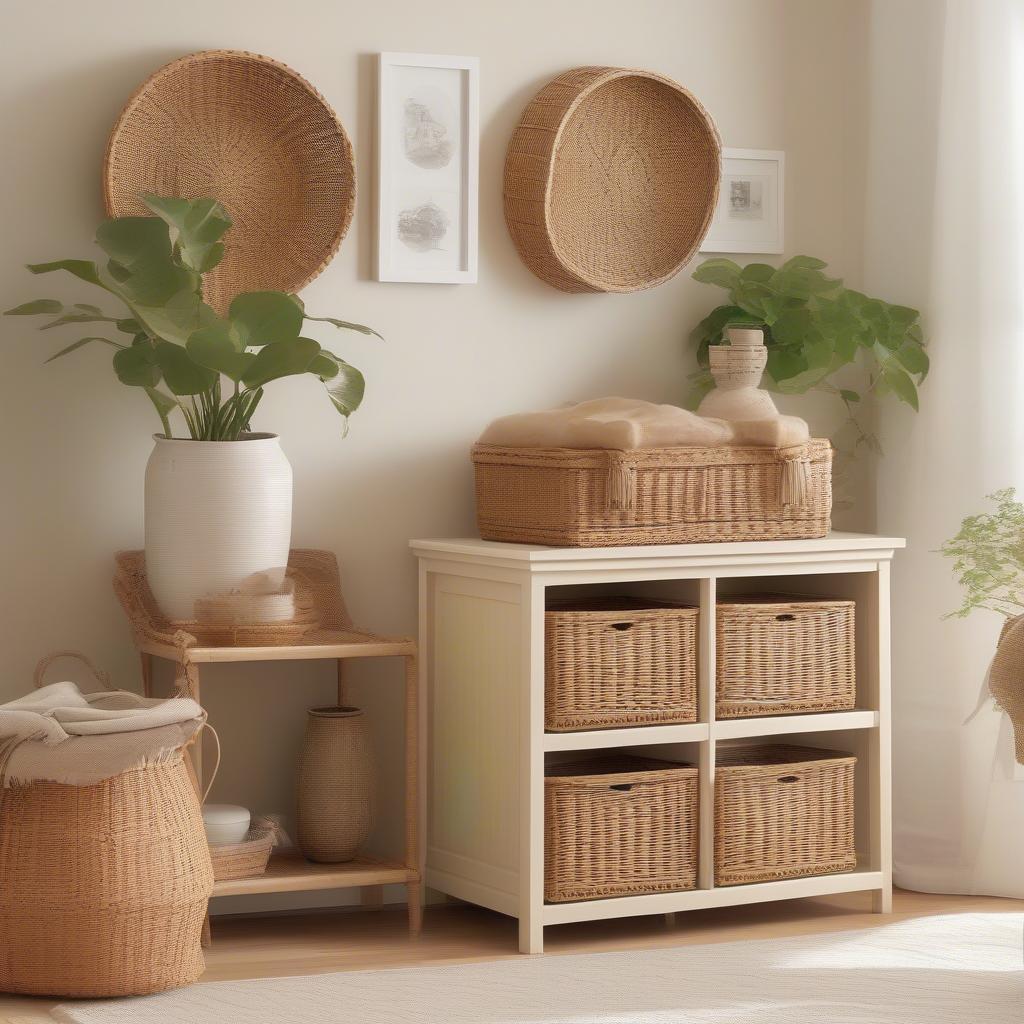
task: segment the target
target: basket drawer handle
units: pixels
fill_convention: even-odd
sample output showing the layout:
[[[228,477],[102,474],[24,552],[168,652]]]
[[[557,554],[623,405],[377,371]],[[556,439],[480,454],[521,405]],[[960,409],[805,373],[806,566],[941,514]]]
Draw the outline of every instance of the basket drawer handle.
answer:
[[[794,775],[788,775],[777,778],[777,783],[788,784],[792,784],[798,782],[798,776]]]
[[[621,784],[611,784],[608,789],[619,792],[628,792],[632,790],[634,784],[628,784],[625,783]]]
[[[783,613],[775,616],[776,621],[785,622],[795,621],[796,617],[793,613]]]
[[[633,622],[619,622],[611,624],[611,629],[622,632],[631,629],[634,624]]]

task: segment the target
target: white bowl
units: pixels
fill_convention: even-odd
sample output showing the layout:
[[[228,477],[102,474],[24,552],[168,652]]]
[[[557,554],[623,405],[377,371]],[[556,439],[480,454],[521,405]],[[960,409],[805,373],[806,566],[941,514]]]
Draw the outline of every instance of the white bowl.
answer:
[[[212,846],[237,844],[243,841],[249,830],[251,817],[249,809],[235,805],[223,804],[208,804],[203,807],[202,812],[203,820],[208,842]]]

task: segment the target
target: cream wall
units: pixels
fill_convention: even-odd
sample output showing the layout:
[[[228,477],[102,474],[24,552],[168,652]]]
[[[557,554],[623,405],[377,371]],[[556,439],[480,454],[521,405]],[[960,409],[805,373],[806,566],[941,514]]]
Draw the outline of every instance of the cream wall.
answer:
[[[853,0],[633,0],[522,0],[512,5],[465,0],[267,3],[262,0],[180,0],[172,5],[123,0],[96,0],[88,5],[40,0],[5,7],[1,67],[4,155],[0,167],[0,300],[5,308],[38,295],[70,295],[72,282],[30,278],[23,262],[87,255],[100,210],[99,169],[106,134],[127,95],[156,67],[189,51],[218,47],[246,49],[278,57],[312,81],[335,108],[356,145],[360,192],[354,224],[336,260],[303,294],[308,308],[373,324],[388,340],[384,344],[347,336],[339,349],[368,375],[367,401],[342,442],[333,411],[311,383],[291,380],[268,391],[257,426],[278,431],[295,471],[294,542],[336,550],[356,620],[383,632],[412,632],[415,620],[414,566],[405,545],[414,536],[466,534],[474,529],[468,445],[487,421],[498,414],[610,393],[677,402],[693,359],[683,345],[686,333],[720,296],[683,274],[660,289],[631,296],[565,295],[539,282],[520,263],[502,222],[500,183],[505,146],[523,105],[549,78],[572,65],[599,63],[648,68],[670,75],[695,92],[716,118],[726,145],[787,151],[787,251],[817,254],[856,283],[861,263],[862,4]],[[138,666],[109,584],[112,551],[142,544],[142,475],[156,421],[143,397],[116,384],[103,351],[89,350],[46,367],[42,359],[57,347],[56,332],[37,336],[24,321],[3,321],[0,462],[3,467],[0,698],[23,692],[37,657],[57,647],[83,648],[113,670],[122,685],[135,686]],[[374,53],[384,49],[472,54],[481,57],[480,282],[474,286],[378,284],[372,281]],[[290,806],[291,771],[307,705],[331,700],[331,666],[210,668],[204,695],[225,742],[225,766],[214,796],[267,810]],[[401,734],[396,672],[377,665],[355,672],[357,699],[373,711],[381,760],[383,810],[377,843],[396,844]],[[861,468],[847,522],[870,527],[874,505]],[[827,432],[833,425],[813,401],[789,402]]]

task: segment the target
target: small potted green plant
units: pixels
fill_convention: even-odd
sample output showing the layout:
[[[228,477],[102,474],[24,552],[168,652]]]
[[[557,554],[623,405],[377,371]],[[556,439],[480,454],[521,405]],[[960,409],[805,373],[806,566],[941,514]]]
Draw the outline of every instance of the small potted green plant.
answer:
[[[366,385],[360,371],[301,332],[305,323],[316,320],[365,334],[377,333],[364,325],[308,314],[298,296],[272,291],[238,294],[223,317],[203,301],[203,276],[220,262],[231,220],[221,205],[212,199],[189,200],[143,196],[153,216],[112,218],[100,224],[95,239],[106,261],[71,259],[28,265],[34,275],[63,271],[103,291],[111,312],[96,305],[39,298],[5,312],[12,316],[46,315],[42,330],[85,324],[93,332],[60,349],[47,362],[90,345],[113,348],[113,369],[119,381],[147,396],[162,424],[146,472],[146,559],[149,584],[163,612],[176,621],[193,618],[196,599],[229,593],[257,577],[270,589],[282,586],[290,543],[292,473],[275,434],[253,434],[250,425],[267,385],[286,376],[307,375],[319,382],[347,430],[348,417],[360,406]],[[188,436],[175,438],[173,423],[179,416]]]
[[[825,275],[826,261],[799,254],[777,268],[764,263],[752,263],[742,267],[732,260],[718,257],[704,261],[694,270],[693,279],[724,288],[728,300],[714,309],[691,332],[699,368],[691,377],[692,389],[687,402],[694,408],[714,384],[709,371],[709,347],[722,343],[727,327],[753,326],[762,328],[767,349],[766,387],[781,393],[803,393],[813,389],[831,394],[842,402],[849,419],[856,429],[854,446],[879,451],[877,438],[863,427],[856,411],[864,396],[891,394],[917,411],[918,389],[930,368],[918,311],[910,307],[891,304],[846,287],[841,280]],[[861,389],[836,380],[847,368],[859,364],[867,374]]]

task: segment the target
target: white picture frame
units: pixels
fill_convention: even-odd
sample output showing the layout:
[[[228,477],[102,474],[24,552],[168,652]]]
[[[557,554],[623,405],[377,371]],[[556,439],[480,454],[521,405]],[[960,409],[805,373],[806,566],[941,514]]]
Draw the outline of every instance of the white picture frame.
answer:
[[[479,59],[475,57],[392,52],[379,54],[378,87],[377,179],[378,191],[377,230],[377,280],[384,282],[477,283],[478,246],[479,130]]]
[[[725,147],[722,151],[722,172],[718,202],[712,224],[700,248],[701,253],[783,254],[784,250],[785,202],[785,155],[783,151],[759,150]]]

